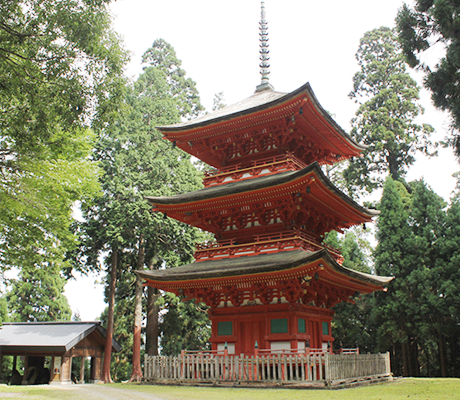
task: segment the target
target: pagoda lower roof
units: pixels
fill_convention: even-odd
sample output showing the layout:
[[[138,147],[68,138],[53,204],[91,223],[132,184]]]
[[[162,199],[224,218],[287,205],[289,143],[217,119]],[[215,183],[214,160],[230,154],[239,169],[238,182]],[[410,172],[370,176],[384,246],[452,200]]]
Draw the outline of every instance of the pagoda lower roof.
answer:
[[[148,285],[166,290],[174,290],[221,285],[229,285],[249,282],[253,283],[258,282],[302,278],[305,282],[313,279],[345,288],[366,293],[381,289],[394,278],[390,277],[382,277],[364,273],[346,268],[337,263],[326,249],[314,252],[299,250],[288,251],[272,254],[267,254],[203,261],[169,269],[145,271],[135,271],[139,276],[147,281]]]
[[[366,209],[358,204],[334,186],[322,171],[318,163],[314,162],[307,167],[297,171],[292,171],[209,187],[193,192],[166,197],[145,197],[149,202],[155,206],[154,210],[166,213],[167,215],[176,219],[212,232],[218,231],[207,226],[202,217],[197,217],[197,213],[206,213],[237,208],[242,208],[240,212],[245,212],[244,207],[249,207],[253,204],[265,204],[264,208],[267,209],[267,202],[275,203],[277,199],[285,198],[289,205],[285,207],[295,208],[296,212],[302,212],[306,214],[308,210],[303,210],[302,205],[308,204],[311,209],[323,208],[323,214],[330,216],[335,223],[331,223],[330,229],[345,228],[365,222],[370,222],[372,217],[378,215],[378,211]],[[213,218],[226,218],[230,214],[222,213]],[[201,221],[194,223],[193,220],[197,218]]]
[[[294,91],[289,93],[276,92],[271,89],[259,92],[239,102],[203,116],[194,120],[173,125],[156,127],[166,136],[164,137],[173,142],[180,148],[210,165],[220,169],[228,163],[237,162],[238,154],[233,154],[227,145],[239,145],[250,146],[249,141],[260,142],[269,136],[283,137],[277,145],[284,147],[288,141],[295,138],[299,146],[293,145],[291,151],[302,148],[297,156],[307,163],[314,161],[308,155],[309,162],[301,155],[307,153],[306,148],[301,147],[307,142],[317,150],[322,149],[326,151],[328,162],[340,160],[359,155],[367,147],[358,144],[333,120],[327,111],[322,108],[308,83]],[[260,149],[257,153],[250,152],[253,158],[259,156],[265,157]],[[272,124],[276,128],[278,134],[271,131]],[[294,125],[297,130],[293,133]]]

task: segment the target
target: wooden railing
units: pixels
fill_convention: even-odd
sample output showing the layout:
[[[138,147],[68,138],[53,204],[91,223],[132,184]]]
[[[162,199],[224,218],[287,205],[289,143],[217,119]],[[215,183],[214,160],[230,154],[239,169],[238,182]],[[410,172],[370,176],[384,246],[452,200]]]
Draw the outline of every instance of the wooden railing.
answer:
[[[317,251],[326,248],[338,263],[342,265],[343,257],[340,251],[323,243],[319,243],[313,236],[301,231],[296,230],[283,232],[273,235],[256,235],[253,243],[235,244],[235,239],[230,239],[226,241],[216,242],[210,242],[203,244],[197,244],[194,256],[197,261],[203,261],[215,258],[236,257],[250,254],[251,253],[257,254],[267,252],[289,250],[300,248],[311,251]]]
[[[381,354],[335,354],[323,353],[304,355],[306,354],[283,354],[279,353],[253,356],[228,356],[198,353],[193,355],[177,356],[145,356],[144,371],[144,379],[149,380],[203,382],[274,382],[316,382],[320,381],[325,384],[359,378],[363,379],[391,377],[389,353]]]
[[[286,155],[279,155],[255,161],[252,161],[251,166],[242,168],[240,164],[233,166],[210,171],[205,171],[205,176],[203,182],[205,187],[216,185],[235,180],[248,179],[263,175],[271,174],[286,171],[292,171],[301,169],[306,167],[306,165],[291,154]],[[263,169],[268,171],[263,173]]]

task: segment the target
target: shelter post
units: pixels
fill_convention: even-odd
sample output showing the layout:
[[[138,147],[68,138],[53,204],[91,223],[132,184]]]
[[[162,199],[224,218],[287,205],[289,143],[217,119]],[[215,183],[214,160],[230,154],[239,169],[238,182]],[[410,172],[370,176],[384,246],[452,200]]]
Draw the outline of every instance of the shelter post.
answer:
[[[85,383],[84,380],[85,361],[85,357],[81,357],[80,368],[80,378],[79,383],[83,384]]]

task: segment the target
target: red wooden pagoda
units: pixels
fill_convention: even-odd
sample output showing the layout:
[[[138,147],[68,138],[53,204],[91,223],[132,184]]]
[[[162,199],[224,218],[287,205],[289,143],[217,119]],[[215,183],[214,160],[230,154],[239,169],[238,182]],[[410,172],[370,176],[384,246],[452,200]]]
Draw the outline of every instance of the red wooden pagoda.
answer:
[[[323,173],[320,166],[360,155],[363,147],[354,142],[333,120],[320,105],[308,84],[291,93],[275,92],[268,81],[266,22],[263,14],[261,25],[262,81],[254,95],[238,103],[189,122],[158,128],[166,138],[185,151],[215,168],[214,172],[205,174],[203,190],[169,197],[149,197],[154,210],[188,224],[214,233],[216,242],[198,246],[194,263],[172,269],[137,272],[151,286],[208,304],[212,327],[212,350],[222,349],[227,344],[229,354],[253,354],[256,344],[261,349],[303,349],[307,340],[311,348],[324,349],[334,340],[331,334],[332,307],[342,301],[350,301],[355,292],[366,293],[381,289],[391,279],[362,273],[342,267],[342,258],[339,252],[322,244],[322,236],[333,229],[338,231],[370,221],[378,213],[360,206],[335,187]]]

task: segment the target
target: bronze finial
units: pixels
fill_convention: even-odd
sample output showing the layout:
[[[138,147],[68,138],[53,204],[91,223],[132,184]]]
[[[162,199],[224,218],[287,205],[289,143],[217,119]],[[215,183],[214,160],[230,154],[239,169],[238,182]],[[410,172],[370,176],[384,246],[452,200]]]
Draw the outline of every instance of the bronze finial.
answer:
[[[261,19],[259,23],[260,49],[259,51],[260,55],[259,60],[260,58],[261,63],[259,64],[260,68],[260,73],[262,77],[261,84],[256,87],[256,92],[258,92],[269,89],[273,89],[272,85],[269,82],[269,73],[270,75],[269,66],[270,68],[269,59],[270,59],[269,55],[268,32],[268,23],[266,19],[266,14],[264,0],[261,3]]]

